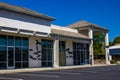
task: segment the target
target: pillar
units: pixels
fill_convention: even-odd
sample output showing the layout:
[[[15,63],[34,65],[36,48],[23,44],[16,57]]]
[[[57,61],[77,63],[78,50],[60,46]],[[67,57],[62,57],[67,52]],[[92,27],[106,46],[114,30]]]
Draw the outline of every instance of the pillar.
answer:
[[[59,67],[59,39],[57,38],[56,37],[54,41],[53,52],[54,52],[53,57],[53,67]]]
[[[90,64],[93,65],[94,65],[94,61],[93,48],[93,29],[91,27],[88,31],[88,35],[91,40],[90,43],[89,47],[90,57]]]
[[[108,32],[105,32],[105,54],[106,64],[110,64],[110,60],[109,51],[109,41]]]

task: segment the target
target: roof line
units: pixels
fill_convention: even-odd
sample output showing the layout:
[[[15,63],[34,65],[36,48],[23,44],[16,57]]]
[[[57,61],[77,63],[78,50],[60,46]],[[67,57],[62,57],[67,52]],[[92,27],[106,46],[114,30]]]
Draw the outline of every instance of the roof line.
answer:
[[[72,28],[72,27],[75,28],[77,28],[75,27],[72,26],[78,23],[79,24],[81,22],[87,23],[85,24],[87,25],[83,25],[79,27],[78,25],[77,27],[78,28],[83,27],[90,26],[94,26],[92,27],[96,26],[94,27],[99,28],[109,31],[108,29],[95,24],[87,21],[85,20],[81,20],[79,21],[74,23],[67,26],[67,27]]]
[[[55,20],[55,18],[42,14],[32,10],[25,8],[13,5],[2,2],[0,2],[0,8],[12,11],[17,12],[19,13],[28,15],[40,18],[46,19],[51,21]]]

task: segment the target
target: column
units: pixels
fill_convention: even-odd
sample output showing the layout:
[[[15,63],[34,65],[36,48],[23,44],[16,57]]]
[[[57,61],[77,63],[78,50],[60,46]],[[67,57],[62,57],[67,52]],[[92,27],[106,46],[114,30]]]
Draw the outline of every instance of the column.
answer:
[[[105,54],[106,64],[110,64],[110,61],[109,56],[110,58],[109,53],[109,41],[108,32],[105,32]]]
[[[93,29],[91,27],[88,31],[88,35],[91,40],[90,43],[89,47],[90,57],[90,64],[93,65],[94,65],[94,61],[93,48]]]
[[[56,67],[54,68],[59,67],[59,39],[57,38],[55,38],[54,43],[53,49],[54,53],[53,56],[54,54],[53,61],[54,59],[53,63],[53,66]]]

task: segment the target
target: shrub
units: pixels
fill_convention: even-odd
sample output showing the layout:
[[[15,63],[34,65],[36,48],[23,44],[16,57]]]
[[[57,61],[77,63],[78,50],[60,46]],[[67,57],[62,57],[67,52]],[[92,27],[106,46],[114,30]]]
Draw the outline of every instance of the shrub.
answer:
[[[117,64],[117,61],[115,60],[111,60],[110,63],[113,64]]]

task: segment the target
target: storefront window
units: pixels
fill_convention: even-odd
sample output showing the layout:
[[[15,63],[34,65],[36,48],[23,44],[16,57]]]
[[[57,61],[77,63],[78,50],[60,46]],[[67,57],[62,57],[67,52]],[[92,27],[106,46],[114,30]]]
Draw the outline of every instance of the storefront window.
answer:
[[[27,47],[23,47],[22,50],[23,57],[23,61],[28,61],[28,48]]]
[[[8,36],[8,46],[14,46],[14,37],[12,36]]]
[[[0,35],[0,45],[5,46],[7,45],[7,37],[4,35]]]
[[[15,55],[17,59],[15,61],[16,66],[14,67],[19,68],[24,68],[28,67],[28,48],[29,44],[28,46],[29,42],[27,37],[21,37],[23,38],[18,37],[14,38],[16,39],[16,44],[15,51]]]
[[[45,67],[52,67],[52,63],[53,49],[53,41],[51,40],[42,39],[42,66]]]
[[[28,42],[29,42],[27,37],[10,36],[4,35],[0,35],[0,69],[5,69],[10,67],[17,68],[24,68],[28,67],[28,46],[29,48]],[[11,65],[13,64],[15,64],[15,65]],[[13,51],[10,50],[12,49]],[[13,61],[11,61],[12,59]],[[12,64],[10,63],[12,62]]]
[[[73,53],[74,65],[78,65],[89,64],[89,44],[81,43],[75,43],[74,41],[73,46]]]
[[[15,37],[15,46],[22,46],[22,42],[21,37]]]
[[[24,46],[28,47],[29,41],[28,43],[28,38],[27,37],[23,37],[22,40],[22,46]]]
[[[6,69],[7,68],[6,63],[7,65],[7,57],[6,59],[7,51],[6,47],[7,43],[7,37],[4,35],[0,35],[0,69]]]
[[[5,62],[6,60],[6,47],[2,46],[0,46],[0,62]]]
[[[6,62],[7,64],[6,60],[7,62],[6,57],[6,47],[0,46],[0,69],[6,69]]]

